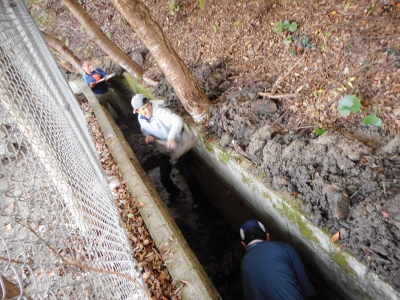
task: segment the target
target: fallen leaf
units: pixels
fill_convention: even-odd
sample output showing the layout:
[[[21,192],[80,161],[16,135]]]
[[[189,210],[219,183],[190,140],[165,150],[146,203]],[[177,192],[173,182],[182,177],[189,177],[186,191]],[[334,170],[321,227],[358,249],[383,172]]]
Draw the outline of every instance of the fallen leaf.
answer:
[[[383,218],[388,218],[389,217],[389,213],[388,212],[384,210],[383,212],[382,210],[382,214]]]
[[[363,210],[363,214],[366,215],[368,214],[368,211],[366,207],[364,207]]]
[[[338,239],[339,241],[340,234],[339,230],[335,235],[332,236],[331,241],[333,243],[335,243]]]

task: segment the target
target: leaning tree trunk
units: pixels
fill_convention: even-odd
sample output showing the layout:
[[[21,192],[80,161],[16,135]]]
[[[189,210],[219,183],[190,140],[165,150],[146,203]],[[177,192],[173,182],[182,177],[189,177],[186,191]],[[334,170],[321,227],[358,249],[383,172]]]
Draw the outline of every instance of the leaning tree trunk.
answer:
[[[133,28],[157,62],[177,94],[183,105],[187,111],[196,123],[202,123],[207,119],[210,102],[206,95],[189,70],[181,58],[177,54],[157,23],[151,16],[146,6],[140,0],[111,0],[111,1]]]
[[[13,283],[6,278],[2,276],[1,275],[1,280],[3,281],[5,289],[5,294],[3,294],[3,290],[1,288],[0,291],[0,297],[3,299],[20,299],[20,289],[18,285]],[[21,299],[27,299],[31,300],[33,299],[29,296],[27,296],[23,291]]]
[[[72,66],[71,64],[63,60],[56,55],[55,54],[54,58],[57,64],[59,65],[71,73],[75,73],[73,72],[76,71]],[[54,53],[57,53],[57,51],[51,47],[50,46],[50,50]]]
[[[42,35],[49,47],[55,51],[60,54],[60,56],[72,65],[80,74],[84,74],[84,70],[81,68],[79,59],[78,59],[68,47],[59,40],[53,36],[43,31],[40,31]],[[58,61],[56,62],[62,65],[61,66],[71,71],[66,65]]]
[[[92,19],[82,6],[75,0],[62,0],[62,4],[63,2],[71,12],[78,20],[93,39],[101,49],[109,55],[111,59],[121,66],[135,77],[138,78],[142,78],[144,71],[142,67],[135,62],[126,54],[110,40],[107,37]]]

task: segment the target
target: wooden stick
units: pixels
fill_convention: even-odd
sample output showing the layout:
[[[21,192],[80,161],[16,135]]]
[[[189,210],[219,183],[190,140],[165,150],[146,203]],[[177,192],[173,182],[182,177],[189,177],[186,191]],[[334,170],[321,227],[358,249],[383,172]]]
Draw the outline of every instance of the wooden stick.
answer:
[[[305,129],[309,128],[313,128],[315,125],[309,125],[311,126],[306,126],[289,129],[292,130]]]
[[[274,99],[286,98],[295,97],[299,95],[297,93],[291,94],[279,94],[269,93],[259,92],[258,94],[261,96],[263,96]]]
[[[303,55],[301,57],[288,71],[288,72],[279,78],[278,79],[274,84],[271,91],[274,92],[275,92],[276,88],[283,79],[284,78],[299,64],[304,57],[307,51],[304,51]]]

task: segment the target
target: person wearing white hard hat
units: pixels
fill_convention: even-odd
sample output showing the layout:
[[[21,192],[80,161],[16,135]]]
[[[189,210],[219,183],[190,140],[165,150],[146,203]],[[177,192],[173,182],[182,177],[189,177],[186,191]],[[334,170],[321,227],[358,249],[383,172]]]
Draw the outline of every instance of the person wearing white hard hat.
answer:
[[[182,139],[183,134],[186,129],[182,118],[167,108],[162,107],[158,100],[152,103],[148,97],[142,94],[137,94],[132,98],[131,103],[134,113],[138,115],[138,120],[141,127],[141,130],[145,137],[146,144],[155,142],[156,147],[160,153],[160,177],[163,185],[169,194],[169,198],[170,202],[174,202],[180,197],[181,193],[180,189],[175,185],[170,176],[174,162],[178,165],[186,181],[193,198],[193,208],[197,209],[200,202],[203,201],[203,195],[190,167],[190,151],[179,157],[176,162],[171,161],[171,155],[178,144]]]

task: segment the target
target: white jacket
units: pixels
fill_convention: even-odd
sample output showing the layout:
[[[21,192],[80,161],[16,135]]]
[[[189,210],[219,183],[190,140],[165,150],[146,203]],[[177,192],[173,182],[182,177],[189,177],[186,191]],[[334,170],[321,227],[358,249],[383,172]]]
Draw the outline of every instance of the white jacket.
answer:
[[[150,120],[148,120],[143,116],[139,114],[138,118],[142,133],[146,136],[151,135],[155,136],[158,139],[164,141],[171,139],[173,139],[177,142],[179,142],[181,138],[180,132],[182,131],[184,123],[182,118],[174,113],[170,110],[161,106],[162,101],[152,101],[153,109],[153,114]],[[161,153],[169,155],[170,153],[162,143],[156,143],[156,147]]]

